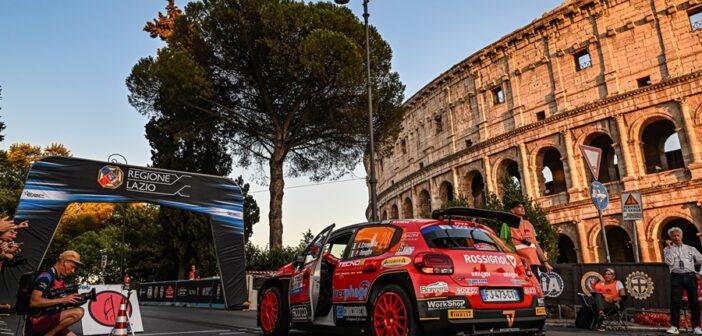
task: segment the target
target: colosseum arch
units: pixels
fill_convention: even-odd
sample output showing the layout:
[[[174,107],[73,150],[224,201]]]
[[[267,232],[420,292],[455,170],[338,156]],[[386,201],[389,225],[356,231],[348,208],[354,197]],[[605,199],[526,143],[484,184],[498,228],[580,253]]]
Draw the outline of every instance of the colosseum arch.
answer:
[[[453,185],[449,182],[447,181],[443,181],[440,186],[439,189],[439,196],[442,207],[445,204],[454,200],[454,189]]]
[[[405,219],[409,219],[414,218],[412,201],[410,197],[406,197],[403,202],[402,205],[402,218]]]
[[[430,218],[432,209],[431,208],[431,197],[429,193],[426,189],[422,189],[419,193],[418,198],[418,218]]]
[[[560,232],[558,240],[558,245],[559,255],[555,263],[578,263],[577,248],[575,242],[576,240],[573,239],[566,234]]]
[[[625,228],[617,224],[617,221],[611,222],[605,224],[605,228],[610,256],[610,260],[613,262],[634,262],[633,241],[633,235]],[[590,238],[591,246],[595,246],[597,247],[596,251],[599,262],[606,262],[605,250],[601,232],[599,225],[595,225],[590,234]]]
[[[546,196],[564,192],[567,190],[565,172],[562,160],[562,156],[557,147],[550,145],[538,150],[536,155],[534,165],[536,168],[539,194]]]
[[[498,193],[501,193],[503,178],[507,177],[513,181],[518,187],[522,189],[522,193],[525,193],[524,187],[522,182],[522,178],[519,165],[516,161],[510,158],[505,158],[499,162],[495,171],[494,181],[498,187]]]
[[[589,146],[600,148],[602,151],[602,157],[599,168],[599,182],[606,183],[620,180],[619,164],[620,164],[617,154],[613,146],[614,142],[610,134],[603,130],[597,130],[586,135],[583,140],[582,143]],[[581,163],[587,172],[588,169],[584,156],[581,161]],[[594,180],[591,174],[587,173],[588,185]],[[579,151],[578,147],[573,149]]]
[[[388,215],[387,210],[383,209],[385,210],[382,211],[381,220],[386,220],[388,219]]]
[[[399,219],[399,214],[398,207],[396,204],[392,204],[391,208],[390,219]]]
[[[640,139],[640,150],[644,159],[644,166],[646,174],[653,174],[664,171],[683,168],[685,164],[683,158],[683,154],[681,145],[683,144],[677,131],[679,127],[674,119],[664,114],[659,114],[647,118],[640,123],[640,128],[636,139]]]
[[[473,207],[477,207],[481,205],[483,201],[484,192],[485,188],[485,181],[483,177],[482,173],[477,170],[472,170],[465,175],[462,180],[462,195],[465,197],[469,204],[468,205]]]

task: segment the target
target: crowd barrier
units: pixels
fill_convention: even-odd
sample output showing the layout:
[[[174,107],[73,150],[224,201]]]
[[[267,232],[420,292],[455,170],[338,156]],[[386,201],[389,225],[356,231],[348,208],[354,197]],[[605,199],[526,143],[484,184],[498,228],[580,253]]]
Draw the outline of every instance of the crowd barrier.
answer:
[[[616,274],[616,278],[624,284],[628,297],[627,307],[634,309],[648,309],[668,310],[670,302],[670,277],[668,265],[661,263],[610,263],[608,264],[554,264],[554,272],[545,274],[541,279],[541,284],[545,294],[547,304],[558,305],[580,305],[581,303],[578,293],[590,294],[590,281],[599,278],[606,267],[614,269]]]

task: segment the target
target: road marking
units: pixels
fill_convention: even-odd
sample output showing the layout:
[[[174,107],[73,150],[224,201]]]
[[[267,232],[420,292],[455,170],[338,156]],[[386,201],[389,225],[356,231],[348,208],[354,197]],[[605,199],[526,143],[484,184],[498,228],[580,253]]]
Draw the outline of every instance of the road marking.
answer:
[[[244,334],[244,332],[229,332],[225,333],[220,333],[220,335],[235,335]]]
[[[139,335],[141,336],[146,336],[167,335],[185,334],[206,333],[215,333],[228,332],[231,330],[205,330],[201,331],[193,331],[175,332],[155,333],[143,333]]]

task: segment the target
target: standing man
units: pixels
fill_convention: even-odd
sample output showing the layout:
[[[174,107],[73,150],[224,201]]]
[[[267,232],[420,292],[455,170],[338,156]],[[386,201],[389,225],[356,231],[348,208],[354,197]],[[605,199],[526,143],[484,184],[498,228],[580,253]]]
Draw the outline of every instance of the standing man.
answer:
[[[678,227],[672,227],[667,232],[671,240],[666,240],[666,246],[664,250],[665,263],[669,266],[671,277],[671,303],[670,307],[671,327],[667,329],[667,333],[672,334],[679,334],[679,328],[680,311],[682,304],[682,291],[686,290],[691,313],[691,323],[695,326],[694,330],[694,334],[702,334],[702,328],[700,328],[700,308],[697,296],[697,277],[701,276],[695,272],[695,264],[702,264],[702,254],[693,247],[682,243],[683,235],[682,229]]]
[[[61,289],[66,287],[64,278],[74,273],[77,266],[82,265],[79,254],[75,251],[68,250],[60,254],[57,262],[49,270],[42,272],[35,278],[29,304],[30,309],[25,329],[25,334],[31,336],[39,335],[52,336],[56,335],[67,336],[76,336],[67,328],[78,321],[84,316],[84,310],[80,307],[63,308],[63,305],[75,305],[81,301],[80,296],[74,293],[63,297],[50,298],[49,293],[53,290]]]
[[[521,218],[521,222],[518,228],[509,227],[507,224],[503,224],[500,233],[500,238],[504,240],[510,245],[514,247],[516,251],[521,257],[525,258],[530,265],[535,277],[540,274],[540,267],[542,263],[548,273],[554,269],[548,262],[543,252],[536,239],[536,233],[532,225],[528,220],[524,219],[525,211],[524,203],[520,201],[514,201],[509,204],[509,209],[511,213]]]

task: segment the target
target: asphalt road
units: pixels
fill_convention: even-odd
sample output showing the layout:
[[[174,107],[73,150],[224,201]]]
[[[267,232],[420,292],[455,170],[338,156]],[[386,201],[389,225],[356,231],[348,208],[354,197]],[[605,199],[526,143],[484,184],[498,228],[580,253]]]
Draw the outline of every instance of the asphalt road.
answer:
[[[230,311],[176,307],[146,306],[141,306],[142,319],[145,331],[136,335],[147,336],[176,335],[195,336],[200,335],[204,336],[253,335],[261,335],[256,325],[255,312]],[[580,329],[574,329],[562,327],[550,328],[545,333],[549,336],[595,335],[626,335],[625,333],[609,331],[605,333],[592,332]],[[311,336],[316,335],[361,335],[356,330],[342,330],[334,329],[321,329],[310,332],[294,331],[290,333],[299,336],[307,335]],[[18,318],[14,316],[0,318],[0,335],[18,335],[16,331]],[[661,333],[645,332],[629,332],[637,336],[652,335],[662,335]],[[81,336],[81,329],[77,327],[72,329]]]

